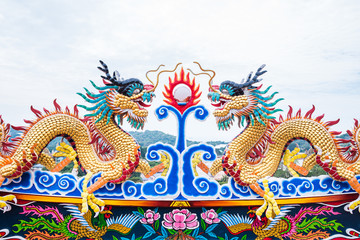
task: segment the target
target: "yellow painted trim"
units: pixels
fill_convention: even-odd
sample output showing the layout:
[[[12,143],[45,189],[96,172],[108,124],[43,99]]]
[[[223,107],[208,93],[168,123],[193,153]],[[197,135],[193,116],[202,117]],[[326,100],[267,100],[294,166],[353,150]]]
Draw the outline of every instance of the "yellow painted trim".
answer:
[[[358,194],[348,194],[346,195],[327,196],[313,197],[292,198],[282,199],[275,199],[279,205],[298,204],[316,203],[333,202],[342,201],[346,202],[354,200],[358,197]],[[264,203],[264,199],[258,199],[256,200],[228,200],[206,201],[198,201],[190,202],[191,207],[229,207],[234,206],[232,207],[241,206],[259,206]]]
[[[327,196],[313,197],[292,198],[282,199],[275,199],[279,205],[294,204],[320,203],[341,201],[348,202],[354,200],[358,197],[358,194],[346,194],[342,195]],[[248,206],[258,206],[263,204],[263,199],[257,199],[255,200],[219,200],[197,201],[184,201],[188,207],[225,207]],[[171,200],[167,201],[157,200],[123,200],[103,199],[107,205],[120,206],[125,206],[162,207],[181,207],[176,202]],[[34,201],[43,202],[62,203],[66,203],[81,204],[83,199],[79,198],[71,197],[48,196],[25,194],[14,194],[18,200]],[[8,195],[3,193],[0,195]]]
[[[191,207],[190,203],[187,201],[173,201],[170,205],[170,207]]]

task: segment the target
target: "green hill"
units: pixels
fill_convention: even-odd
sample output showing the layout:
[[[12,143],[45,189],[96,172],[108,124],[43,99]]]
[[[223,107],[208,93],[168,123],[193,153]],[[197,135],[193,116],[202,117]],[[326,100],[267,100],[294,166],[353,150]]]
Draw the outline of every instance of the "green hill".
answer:
[[[141,147],[141,151],[142,157],[145,157],[146,151],[148,146],[159,142],[166,144],[172,145],[174,146],[176,142],[176,137],[173,135],[164,133],[160,131],[154,130],[155,131],[147,130],[143,132],[139,132],[131,131],[129,132],[137,141]],[[216,148],[216,152],[218,156],[221,156],[225,148],[226,142],[220,141],[211,141],[206,143],[215,147],[221,145],[221,147],[220,148]],[[200,141],[195,141],[187,140],[186,144],[189,146],[200,143]]]
[[[139,145],[143,147],[147,147],[152,144],[159,142],[161,142],[165,144],[175,145],[176,137],[173,135],[167,134],[160,131],[153,131],[147,130],[143,132],[130,131],[129,134],[136,139]]]
[[[175,145],[176,139],[177,138],[173,135],[167,134],[160,131],[154,130],[147,130],[143,132],[130,131],[129,134],[135,138],[139,144],[139,145],[143,147],[147,147],[152,144],[159,142],[166,144]],[[201,143],[198,141],[193,141],[187,140],[187,145],[189,146],[191,145]]]

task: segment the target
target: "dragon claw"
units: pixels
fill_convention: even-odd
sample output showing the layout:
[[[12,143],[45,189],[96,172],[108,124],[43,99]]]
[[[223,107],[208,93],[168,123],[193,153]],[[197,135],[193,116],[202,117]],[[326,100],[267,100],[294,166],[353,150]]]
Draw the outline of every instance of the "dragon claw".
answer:
[[[11,206],[9,205],[8,201],[13,201],[16,205],[17,201],[17,197],[16,199],[15,195],[8,195],[0,197],[0,209],[4,212],[10,211],[11,210]]]
[[[265,214],[268,219],[272,219],[273,213],[276,215],[280,214],[280,210],[275,200],[274,201],[274,196],[273,192],[271,192],[268,184],[268,180],[264,178],[263,182],[264,188],[264,192],[263,196],[264,200],[264,204],[256,210],[256,214],[258,218],[265,212]]]
[[[82,208],[81,213],[84,214],[89,211],[89,206],[94,212],[96,217],[104,208],[105,204],[105,202],[104,201],[95,197],[94,194],[90,194],[87,192],[83,192],[82,195]]]
[[[360,195],[357,199],[347,204],[344,208],[344,209],[352,214],[353,214],[353,211],[357,209],[357,207],[360,213]]]
[[[196,169],[196,166],[202,161],[201,158],[201,152],[196,152],[198,153],[195,153],[191,161],[192,161],[192,165],[193,171],[195,176],[198,176],[199,175]]]
[[[90,187],[88,188],[87,189],[87,185],[89,181],[93,174],[94,173],[88,172],[86,176],[85,177],[83,184],[83,191],[81,195],[82,199],[82,206],[81,213],[85,214],[89,209],[89,207],[93,210],[95,214],[97,214],[101,211],[100,208],[104,207],[106,203],[102,200],[95,197],[93,193],[92,193],[95,189]],[[101,182],[99,186],[98,187],[102,186],[102,185],[106,184],[107,181],[99,181],[99,178],[97,182],[97,183]],[[94,187],[95,184],[91,186]]]
[[[59,171],[65,167],[69,162],[73,161],[74,165],[72,172],[73,174],[77,175],[78,171],[77,170],[79,166],[76,160],[77,154],[76,152],[71,145],[69,145],[64,142],[60,142],[60,145],[56,147],[57,152],[56,152],[52,155],[55,157],[63,157],[67,158],[65,159],[55,167],[52,171]]]
[[[164,170],[162,174],[160,175],[162,176],[166,176],[167,173],[169,169],[170,165],[170,156],[167,152],[163,152],[159,155],[161,155],[161,159],[160,160],[162,163],[164,167]]]
[[[295,164],[295,160],[302,159],[307,157],[307,154],[303,153],[298,153],[300,152],[300,148],[296,147],[291,153],[289,149],[286,150],[283,159],[285,167],[286,166],[293,177],[299,177],[299,173],[295,172],[300,170],[301,175],[302,174],[306,172],[302,171],[301,172],[302,168]]]
[[[77,155],[77,154],[73,148],[69,145],[64,142],[61,142],[59,146],[56,147],[56,150],[59,152],[54,153],[53,156],[58,157],[67,157],[72,160],[75,160]]]

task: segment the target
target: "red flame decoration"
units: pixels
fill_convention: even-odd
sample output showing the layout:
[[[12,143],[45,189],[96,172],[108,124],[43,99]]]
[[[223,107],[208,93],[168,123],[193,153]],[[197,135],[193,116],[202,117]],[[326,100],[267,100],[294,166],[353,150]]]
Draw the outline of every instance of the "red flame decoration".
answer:
[[[182,67],[179,80],[176,72],[174,79],[169,78],[169,84],[167,87],[165,84],[165,91],[163,92],[164,98],[165,96],[164,102],[174,107],[182,114],[190,107],[196,105],[200,102],[200,97],[202,93],[199,89],[200,89],[200,84],[196,86],[195,83],[195,77],[191,81],[189,76],[190,72],[186,73],[186,80],[185,77],[185,73]]]

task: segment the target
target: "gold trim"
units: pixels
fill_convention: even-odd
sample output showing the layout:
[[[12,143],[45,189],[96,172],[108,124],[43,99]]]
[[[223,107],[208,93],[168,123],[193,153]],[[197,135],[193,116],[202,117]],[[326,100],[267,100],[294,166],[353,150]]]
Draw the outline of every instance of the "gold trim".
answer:
[[[161,207],[226,207],[249,206],[258,206],[263,204],[263,199],[249,200],[219,200],[197,201],[176,201],[168,200],[170,201],[154,200],[123,200],[103,199],[107,205],[120,206],[126,206]],[[354,200],[358,197],[358,194],[346,194],[342,195],[327,196],[311,197],[295,198],[279,199],[275,199],[279,205],[294,204],[321,203],[328,202],[336,202],[340,201],[347,202]],[[61,203],[65,203],[82,204],[82,198],[70,197],[48,196],[25,194],[14,194],[18,200],[34,201],[43,202]],[[1,193],[1,195],[6,195],[9,193]]]
[[[298,204],[316,203],[333,202],[348,202],[354,200],[358,197],[358,194],[349,194],[345,195],[326,196],[314,197],[293,198],[281,199],[275,199],[279,205]],[[262,198],[257,200],[227,200],[205,201],[197,201],[191,202],[191,207],[223,207],[221,206],[227,207],[234,206],[232,207],[241,206],[260,206],[265,202]]]
[[[188,201],[173,201],[170,205],[170,207],[190,207],[190,205]]]

